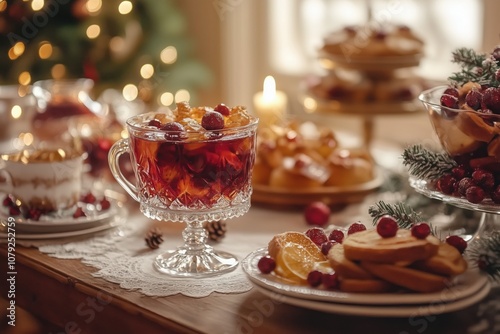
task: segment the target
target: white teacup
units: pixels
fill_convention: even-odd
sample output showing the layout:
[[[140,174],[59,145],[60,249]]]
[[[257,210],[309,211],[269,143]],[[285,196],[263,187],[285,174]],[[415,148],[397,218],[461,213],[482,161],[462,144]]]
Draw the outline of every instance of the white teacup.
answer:
[[[53,150],[51,151],[41,151],[29,152],[25,151],[13,154],[5,155],[1,155],[0,164],[0,178],[4,178],[4,182],[0,183],[0,191],[4,192],[11,195],[23,205],[29,208],[36,208],[50,211],[68,208],[76,204],[79,200],[82,186],[81,180],[83,161],[82,155],[67,155],[63,150]]]

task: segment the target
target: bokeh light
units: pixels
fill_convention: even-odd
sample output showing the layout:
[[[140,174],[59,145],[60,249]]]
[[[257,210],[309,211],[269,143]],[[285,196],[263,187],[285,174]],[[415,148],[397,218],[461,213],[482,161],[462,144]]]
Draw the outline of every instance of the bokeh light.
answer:
[[[86,34],[89,39],[93,39],[98,37],[100,34],[101,30],[99,25],[95,24],[93,24],[88,27],[86,31]]]
[[[122,93],[124,98],[128,101],[132,101],[136,99],[138,95],[138,87],[132,84],[128,84],[124,86]]]
[[[133,8],[133,4],[129,1],[123,1],[119,4],[118,9],[119,13],[123,15],[125,15],[131,12]]]
[[[168,46],[162,50],[160,54],[160,57],[163,63],[164,62],[166,64],[171,64],[175,62],[177,58],[177,51],[175,47],[171,46]]]
[[[183,89],[179,89],[175,94],[175,102],[189,101],[190,99],[190,94],[187,90]]]

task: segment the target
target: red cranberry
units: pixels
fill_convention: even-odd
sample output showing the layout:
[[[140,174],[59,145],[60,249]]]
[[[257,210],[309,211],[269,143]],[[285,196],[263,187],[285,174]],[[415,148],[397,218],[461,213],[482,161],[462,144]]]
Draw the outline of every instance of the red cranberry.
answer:
[[[460,180],[464,178],[466,176],[467,172],[464,166],[461,165],[461,166],[454,167],[451,172],[452,172],[453,177],[454,177],[458,180]]]
[[[323,273],[317,270],[314,270],[310,272],[307,277],[307,281],[310,286],[315,287],[319,286],[322,282],[323,277]]]
[[[325,288],[328,289],[335,289],[339,287],[339,279],[337,274],[335,273],[324,273],[322,277],[322,282]]]
[[[366,229],[366,226],[362,224],[357,222],[358,223],[354,223],[349,226],[347,234],[350,235],[354,233],[355,233],[367,230]]]
[[[3,200],[2,205],[5,206],[12,206],[10,205],[14,204],[14,201],[10,197],[8,194]]]
[[[90,192],[83,196],[82,201],[89,204],[94,204],[96,201],[96,197]]]
[[[322,226],[328,223],[330,216],[331,210],[327,205],[322,202],[314,202],[307,206],[304,213],[307,224],[312,225]]]
[[[468,201],[475,204],[480,203],[485,197],[485,193],[483,189],[478,186],[471,186],[466,190],[466,194],[465,196]]]
[[[16,216],[20,214],[21,213],[20,208],[14,205],[13,204],[10,208],[9,206],[9,214],[13,216]]]
[[[483,102],[485,106],[493,112],[493,113],[498,114],[500,113],[500,88],[492,87],[490,87],[485,90],[483,94]]]
[[[206,129],[207,130],[219,130],[224,128],[224,118],[222,114],[218,112],[209,110],[203,116],[201,122],[202,127]]]
[[[42,214],[42,211],[36,208],[30,208],[27,213],[27,218],[33,220],[38,221],[40,218]]]
[[[322,244],[321,245],[321,252],[326,256],[330,250],[336,242],[332,241],[327,241]]]
[[[457,191],[459,195],[465,197],[467,189],[475,184],[472,179],[473,178],[465,177],[458,182],[457,187]]]
[[[315,227],[308,229],[305,233],[306,237],[307,236],[319,247],[324,243],[328,241],[328,239],[323,229],[316,227]]]
[[[470,90],[467,94],[465,100],[468,106],[475,110],[481,109],[482,95],[478,90],[472,89],[474,90]]]
[[[214,109],[216,111],[220,113],[225,116],[229,116],[230,114],[230,108],[226,106],[227,105],[220,103],[222,104],[218,104]]]
[[[438,190],[445,194],[451,195],[454,192],[455,188],[456,179],[450,174],[446,174],[439,178],[436,185]]]
[[[74,213],[73,215],[73,219],[74,218],[86,217],[86,215],[82,208],[81,207],[77,207],[77,208]]]
[[[446,89],[443,93],[444,94],[453,96],[457,98],[459,98],[459,93],[458,89],[457,89],[453,87],[450,87]]]
[[[446,107],[454,109],[458,109],[458,98],[455,97],[451,95],[445,94],[441,96],[440,101],[441,105]]]
[[[2,203],[4,207],[9,207],[13,205],[14,205],[14,201],[12,199],[8,194],[4,199]]]
[[[464,239],[460,237],[455,235],[451,235],[446,238],[446,242],[457,249],[460,253],[463,253],[467,247],[467,243]]]
[[[185,133],[185,129],[183,125],[177,122],[167,122],[161,129],[161,130],[166,131],[165,136],[166,140],[178,140],[182,138],[184,133]]]
[[[276,267],[276,263],[274,259],[269,256],[263,256],[263,257],[259,259],[257,266],[261,273],[266,274],[268,274],[272,272]]]
[[[429,236],[431,232],[430,226],[426,223],[422,222],[423,223],[418,223],[413,225],[411,229],[411,231],[412,235],[418,239],[424,239],[428,237],[426,236]]]
[[[110,201],[106,198],[103,198],[100,202],[101,210],[106,210],[110,209],[111,205]]]
[[[156,127],[156,128],[160,129],[163,125],[160,121],[156,119],[153,119],[148,122],[148,126]]]
[[[344,234],[341,230],[335,229],[329,234],[328,238],[329,240],[334,241],[338,243],[342,243],[342,242],[344,238]]]
[[[492,173],[487,171],[483,169],[476,169],[472,174],[472,178],[475,183],[480,186],[485,190],[487,191],[493,189],[495,185],[495,179]]]
[[[379,218],[376,226],[377,232],[378,234],[384,238],[394,237],[397,233],[398,229],[398,225],[396,220],[392,217],[388,215],[385,215],[380,218]]]

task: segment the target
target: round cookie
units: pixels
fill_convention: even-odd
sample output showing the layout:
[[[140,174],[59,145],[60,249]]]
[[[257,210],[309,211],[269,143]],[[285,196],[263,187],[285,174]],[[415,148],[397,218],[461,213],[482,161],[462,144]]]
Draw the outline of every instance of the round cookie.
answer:
[[[411,268],[393,265],[391,264],[386,264],[367,262],[361,262],[361,266],[375,276],[386,281],[398,286],[406,288],[413,291],[422,292],[426,293],[439,291],[445,288],[449,283],[449,278]]]
[[[376,230],[367,230],[349,235],[343,242],[345,257],[351,260],[366,261],[380,263],[413,262],[419,260],[424,260],[429,258],[437,253],[440,244],[440,240],[431,235],[424,239],[418,239],[412,236],[410,230],[403,229],[399,229],[395,237],[389,238],[384,238],[379,235]]]
[[[344,250],[342,244],[335,244],[330,250],[327,255],[329,261],[331,266],[340,277],[348,279],[366,280],[373,279],[374,276],[365,270],[356,263],[346,258],[344,254]]]
[[[438,250],[437,254],[429,258],[430,259],[415,262],[411,267],[428,272],[438,274],[438,275],[453,276],[458,275],[464,272],[467,268],[467,263],[460,253],[456,248],[452,246],[447,243],[441,243]]]

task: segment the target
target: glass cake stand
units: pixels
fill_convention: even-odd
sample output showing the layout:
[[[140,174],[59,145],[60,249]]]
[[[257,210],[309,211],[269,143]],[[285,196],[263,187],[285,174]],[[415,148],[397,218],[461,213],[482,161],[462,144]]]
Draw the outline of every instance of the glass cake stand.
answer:
[[[486,199],[482,202],[478,204],[471,203],[465,199],[444,194],[436,190],[432,182],[414,177],[410,175],[409,182],[410,186],[417,192],[430,198],[439,200],[447,204],[460,208],[477,212],[480,212],[480,219],[478,223],[477,228],[472,235],[463,235],[464,239],[469,242],[484,235],[489,232],[500,230],[500,204],[496,204],[490,199]]]

